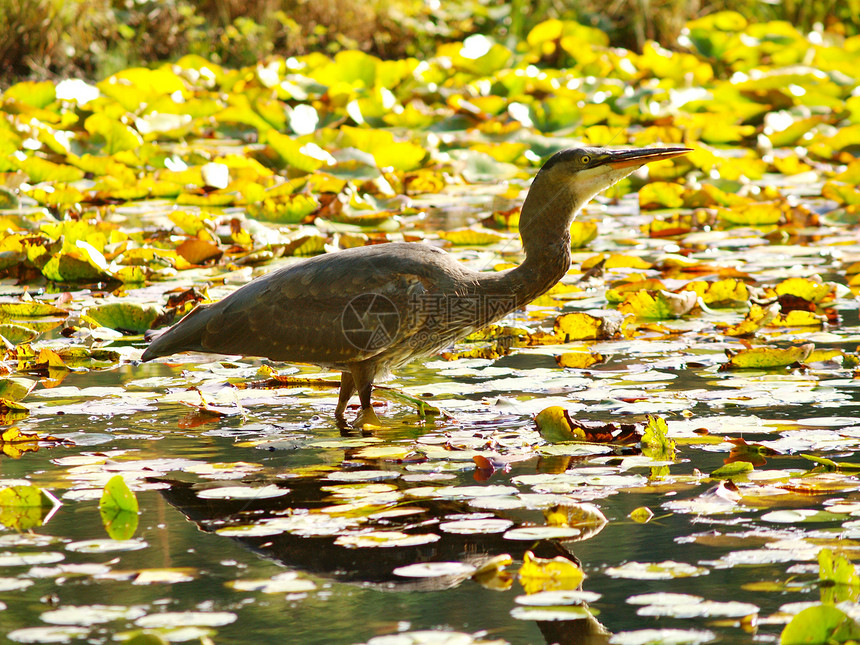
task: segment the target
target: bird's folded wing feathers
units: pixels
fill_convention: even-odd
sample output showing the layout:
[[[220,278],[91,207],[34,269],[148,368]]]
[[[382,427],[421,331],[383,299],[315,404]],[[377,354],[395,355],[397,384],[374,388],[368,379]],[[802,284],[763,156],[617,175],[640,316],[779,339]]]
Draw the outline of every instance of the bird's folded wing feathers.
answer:
[[[273,272],[246,285],[218,303],[199,307],[154,342],[143,356],[145,360],[182,351],[196,351],[266,357],[275,360],[315,363],[334,366],[364,360],[380,353],[414,333],[410,301],[425,291],[429,264],[422,259],[427,253],[411,243],[407,252],[391,256],[392,244],[386,254],[341,252],[337,260],[329,256],[323,256]],[[382,332],[371,339],[361,331],[362,325],[371,332]],[[397,313],[397,322],[385,317],[389,313]],[[430,257],[437,258],[437,251],[430,249]],[[419,269],[425,276],[409,272]],[[357,325],[356,318],[365,314]]]

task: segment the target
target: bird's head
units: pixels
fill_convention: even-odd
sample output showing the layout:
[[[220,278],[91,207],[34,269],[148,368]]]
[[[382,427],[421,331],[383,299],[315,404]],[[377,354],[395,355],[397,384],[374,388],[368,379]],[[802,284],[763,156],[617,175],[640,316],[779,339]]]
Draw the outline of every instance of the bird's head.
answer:
[[[692,152],[688,147],[647,148],[615,150],[604,148],[591,147],[563,150],[553,155],[543,166],[533,181],[521,212],[519,230],[527,256],[542,257],[542,248],[569,244],[569,227],[577,212],[594,196],[647,163],[668,159]]]
[[[573,211],[576,211],[598,193],[614,184],[645,164],[655,161],[669,159],[691,152],[690,148],[680,147],[650,148],[616,150],[604,148],[589,147],[563,150],[555,154],[545,163],[540,172],[541,180],[552,194],[554,186],[556,191],[567,192],[575,203]]]

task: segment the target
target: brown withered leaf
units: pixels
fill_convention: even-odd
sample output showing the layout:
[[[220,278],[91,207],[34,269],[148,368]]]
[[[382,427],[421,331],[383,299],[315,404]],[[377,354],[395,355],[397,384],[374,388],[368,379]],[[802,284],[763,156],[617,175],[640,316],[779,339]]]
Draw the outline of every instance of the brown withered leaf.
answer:
[[[618,445],[630,445],[639,443],[644,435],[640,424],[624,423],[608,423],[576,420],[565,409],[559,406],[553,406],[542,411],[535,418],[535,422],[542,437],[550,442],[573,441],[583,441],[593,443],[604,443]]]
[[[733,445],[731,450],[729,456],[724,459],[725,464],[741,461],[751,463],[755,468],[767,464],[766,457],[778,454],[776,451],[760,444],[749,444],[742,438],[728,438],[727,441]]]
[[[186,240],[176,248],[176,252],[191,264],[198,265],[203,264],[210,260],[216,260],[222,256],[223,252],[217,245],[212,242],[194,237]]]
[[[62,445],[71,446],[75,444],[71,440],[58,438],[51,435],[47,435],[41,436],[36,433],[24,433],[14,426],[5,429],[0,432],[0,452],[5,455],[14,459],[18,459],[26,452],[34,452],[39,450],[40,445],[51,447]]]
[[[814,312],[816,309],[816,304],[806,299],[796,295],[788,293],[779,296],[778,301],[782,312],[785,313],[796,310]]]

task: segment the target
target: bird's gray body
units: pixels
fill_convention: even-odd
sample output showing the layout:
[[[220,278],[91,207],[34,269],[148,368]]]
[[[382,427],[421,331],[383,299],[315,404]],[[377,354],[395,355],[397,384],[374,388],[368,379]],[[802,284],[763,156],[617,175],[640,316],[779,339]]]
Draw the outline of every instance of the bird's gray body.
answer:
[[[442,250],[425,244],[393,243],[350,249],[292,264],[256,279],[215,304],[199,306],[166,333],[155,339],[142,355],[144,361],[181,352],[192,351],[262,357],[277,361],[308,363],[343,370],[358,362],[375,361],[381,371],[396,368],[412,359],[449,345],[452,341],[509,313],[516,303],[509,297],[510,307],[505,310],[503,297],[496,298],[492,308],[482,307],[476,292],[480,273],[466,269]],[[479,306],[470,308],[451,305],[456,300],[466,300]],[[446,317],[444,328],[439,325],[442,316]],[[365,336],[378,331],[376,338]]]
[[[341,416],[351,395],[358,390],[363,412],[373,416],[369,397],[375,377],[420,356],[429,354],[523,306],[555,285],[569,268],[569,226],[576,213],[594,195],[647,162],[687,153],[686,147],[614,151],[594,147],[559,152],[548,161],[535,178],[522,209],[519,228],[526,256],[521,266],[502,272],[477,272],[466,268],[445,252],[423,243],[394,243],[350,249],[309,259],[280,269],[252,281],[219,302],[199,307],[151,343],[142,356],[143,361],[184,351],[192,351],[262,357],[280,361],[315,364],[343,371],[336,415]]]

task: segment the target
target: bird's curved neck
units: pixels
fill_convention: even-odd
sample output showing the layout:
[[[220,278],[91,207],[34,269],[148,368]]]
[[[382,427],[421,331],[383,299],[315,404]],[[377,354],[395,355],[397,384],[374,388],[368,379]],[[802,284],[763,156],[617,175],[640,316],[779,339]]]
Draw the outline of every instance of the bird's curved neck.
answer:
[[[570,242],[569,227],[583,203],[582,197],[578,195],[570,183],[556,184],[547,174],[539,173],[533,182],[522,209],[519,228],[526,259],[516,268],[497,274],[489,274],[481,281],[496,293],[510,294],[514,309],[522,307],[549,290],[560,281],[570,267]]]

